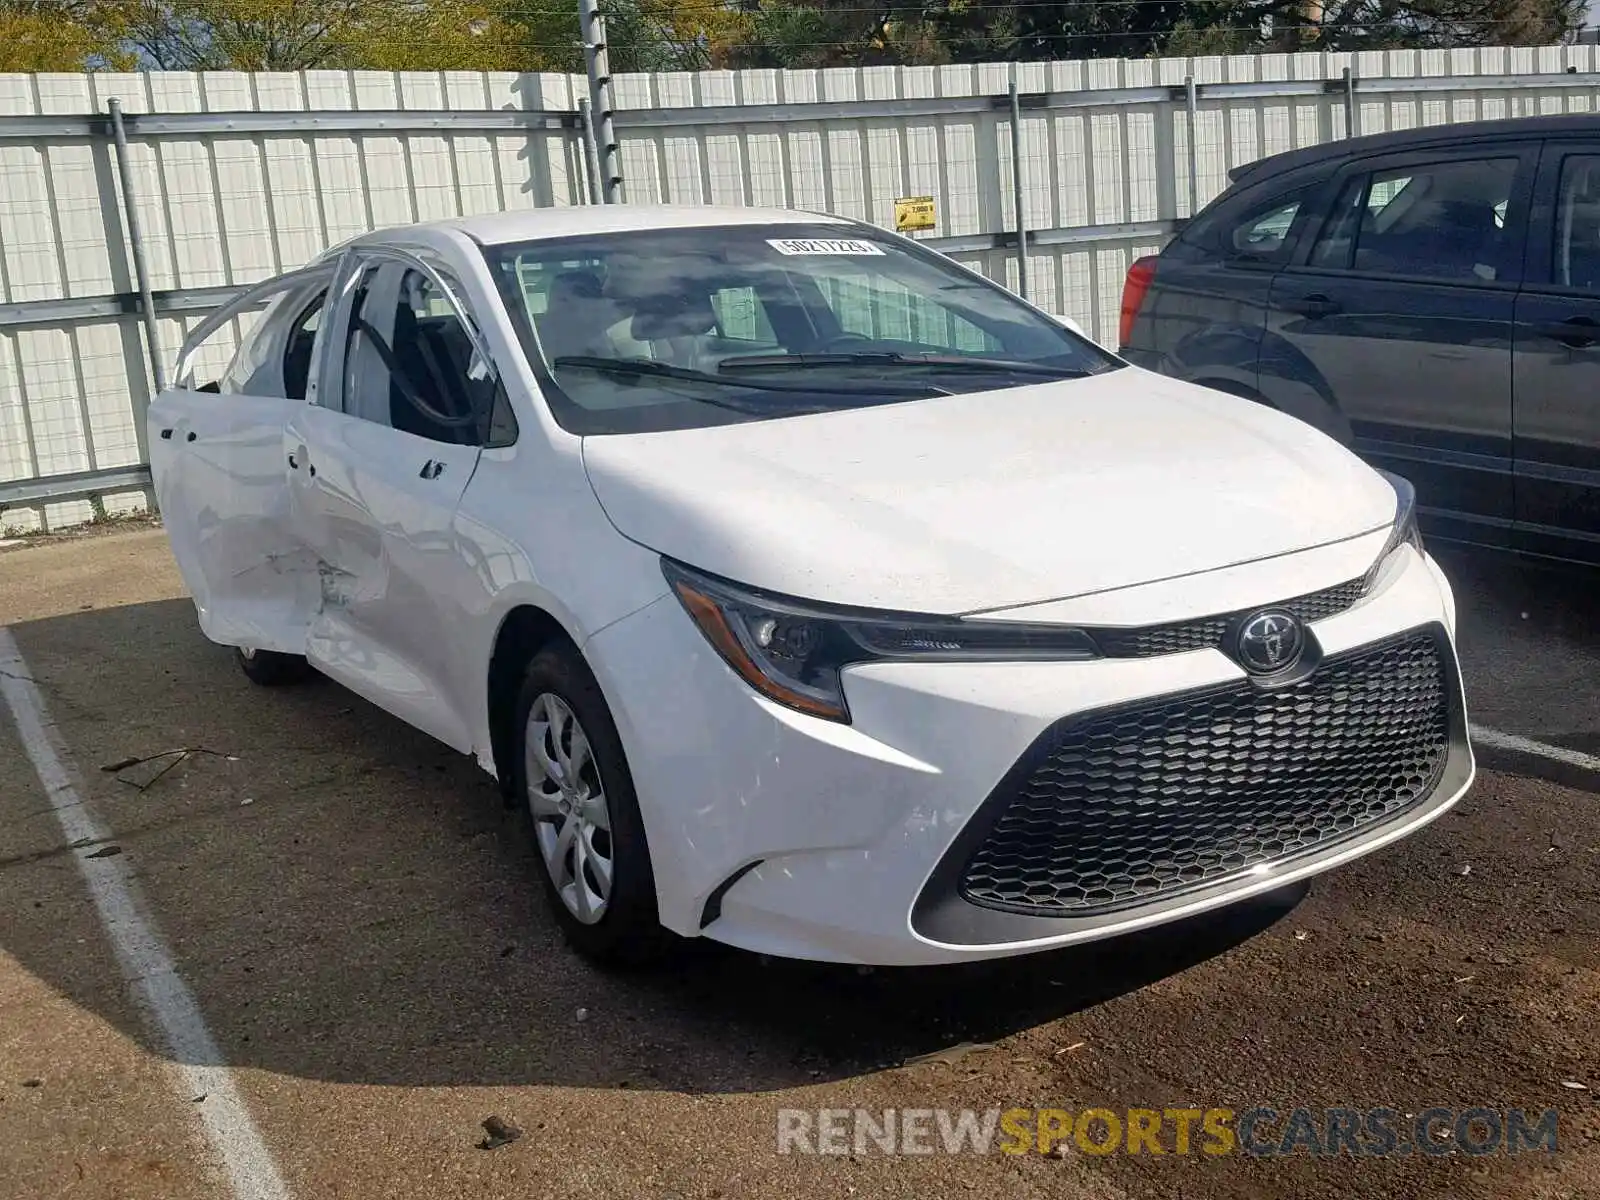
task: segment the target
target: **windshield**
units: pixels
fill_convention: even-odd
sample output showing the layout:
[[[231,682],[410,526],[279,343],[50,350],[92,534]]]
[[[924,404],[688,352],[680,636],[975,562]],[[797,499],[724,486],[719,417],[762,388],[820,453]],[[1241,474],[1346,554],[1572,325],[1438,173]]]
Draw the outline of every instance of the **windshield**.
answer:
[[[598,434],[691,428],[1038,384],[1116,369],[1120,361],[991,284],[933,253],[856,226],[779,224],[642,231],[486,247],[485,253],[558,421],[573,433]]]

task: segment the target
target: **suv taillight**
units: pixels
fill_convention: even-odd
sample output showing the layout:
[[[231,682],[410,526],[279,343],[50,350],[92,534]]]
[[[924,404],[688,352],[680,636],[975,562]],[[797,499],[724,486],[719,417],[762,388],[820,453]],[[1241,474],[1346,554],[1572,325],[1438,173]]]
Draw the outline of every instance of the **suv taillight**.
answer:
[[[1129,269],[1125,281],[1121,302],[1119,329],[1119,346],[1124,347],[1129,344],[1137,315],[1155,275],[1157,258],[1153,256],[1146,256],[1135,260]]]

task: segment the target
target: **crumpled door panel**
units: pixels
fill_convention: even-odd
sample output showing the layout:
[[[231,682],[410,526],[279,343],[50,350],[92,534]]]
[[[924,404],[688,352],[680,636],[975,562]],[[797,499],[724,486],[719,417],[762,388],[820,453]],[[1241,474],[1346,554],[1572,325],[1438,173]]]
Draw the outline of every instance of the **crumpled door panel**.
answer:
[[[279,398],[168,389],[153,401],[147,414],[155,494],[178,567],[194,599],[204,634],[215,642],[297,654],[304,652],[307,622],[316,605],[319,588],[315,559],[294,535],[282,450],[284,423],[303,402]]]

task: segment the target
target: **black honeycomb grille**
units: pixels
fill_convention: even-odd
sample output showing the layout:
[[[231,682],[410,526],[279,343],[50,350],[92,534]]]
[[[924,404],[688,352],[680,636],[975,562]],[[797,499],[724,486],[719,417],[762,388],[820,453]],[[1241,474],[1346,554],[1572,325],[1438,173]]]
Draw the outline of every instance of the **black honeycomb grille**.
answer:
[[[974,904],[1031,914],[1081,916],[1160,900],[1234,876],[1255,866],[1327,847],[1426,800],[1440,781],[1450,750],[1451,708],[1446,670],[1432,633],[1420,632],[1324,662],[1315,673],[1293,684],[1268,691],[1247,681],[1064,722],[1036,768],[1025,776],[965,868],[959,893]]]
[[[1244,613],[1236,613],[1137,628],[1092,630],[1091,634],[1102,655],[1116,658],[1149,657],[1207,648],[1221,648],[1231,623]],[[1276,606],[1287,610],[1306,623],[1318,621],[1347,610],[1365,593],[1367,580],[1358,579],[1290,600]]]

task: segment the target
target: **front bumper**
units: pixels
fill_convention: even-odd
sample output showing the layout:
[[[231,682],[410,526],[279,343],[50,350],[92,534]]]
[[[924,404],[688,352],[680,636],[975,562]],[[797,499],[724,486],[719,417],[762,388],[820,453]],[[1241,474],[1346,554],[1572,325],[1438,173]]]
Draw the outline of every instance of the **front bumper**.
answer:
[[[1431,560],[1405,547],[1380,571],[1367,595],[1350,609],[1309,626],[1325,661],[1410,630],[1433,629],[1444,661],[1451,733],[1449,756],[1427,796],[1340,839],[1168,896],[1089,915],[1023,915],[975,905],[960,895],[957,878],[975,838],[992,822],[995,796],[1043,736],[1069,718],[1132,703],[1239,683],[1245,672],[1220,650],[1204,649],[1146,658],[1047,663],[876,663],[847,670],[845,684],[853,722],[843,726],[794,713],[753,693],[710,648],[671,596],[598,633],[585,649],[615,714],[632,770],[652,853],[662,922],[680,934],[703,934],[750,950],[791,957],[883,965],[930,964],[1018,954],[1113,936],[1212,909],[1326,871],[1418,829],[1450,807],[1469,786],[1474,770],[1453,647],[1454,603],[1448,584]],[[1235,608],[1279,599],[1257,593]]]

